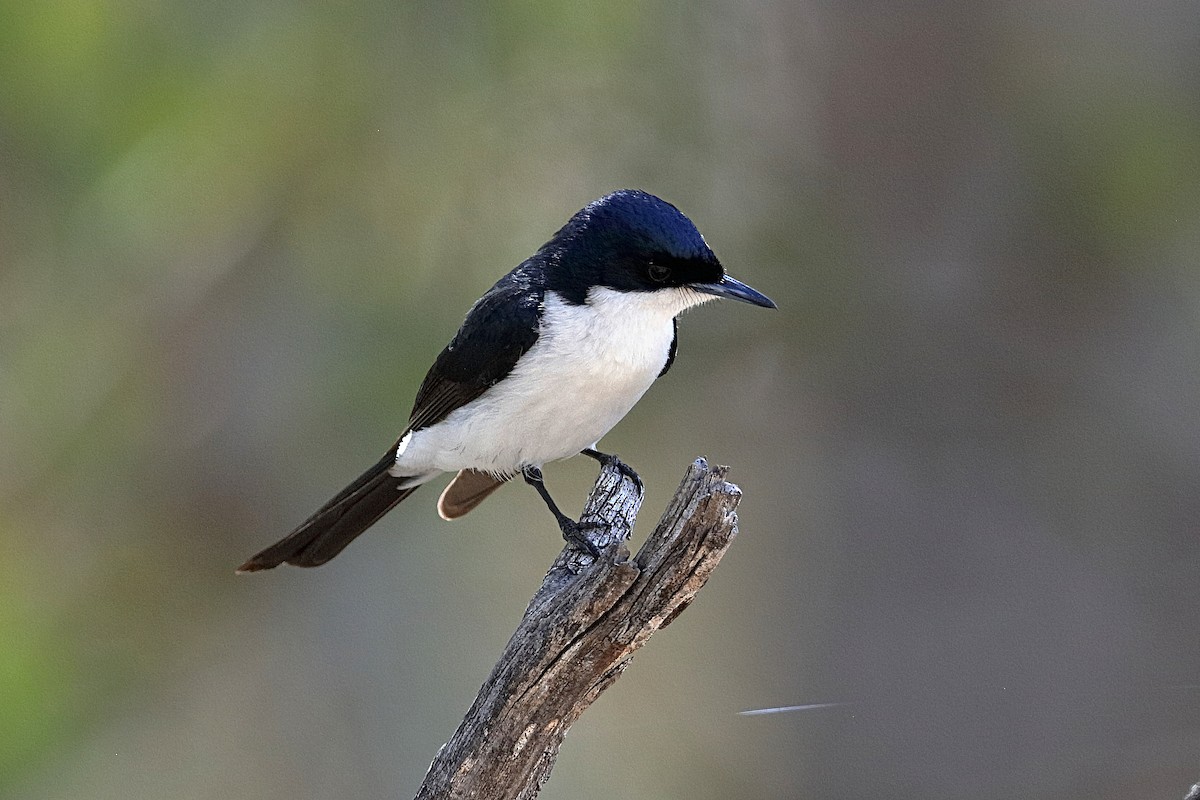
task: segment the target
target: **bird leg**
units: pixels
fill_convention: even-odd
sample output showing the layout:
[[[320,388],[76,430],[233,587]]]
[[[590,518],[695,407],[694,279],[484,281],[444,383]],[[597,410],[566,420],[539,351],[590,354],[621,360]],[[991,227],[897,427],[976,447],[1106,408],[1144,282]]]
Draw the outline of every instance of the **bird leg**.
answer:
[[[533,466],[527,466],[522,469],[523,479],[536,490],[556,519],[565,541],[597,558],[600,556],[600,549],[583,534],[586,530],[604,527],[598,524],[577,522],[563,514],[551,497],[544,484],[544,478],[540,469]]]
[[[639,476],[633,469],[622,461],[615,455],[603,453],[591,448],[585,448],[579,453],[597,461],[603,466],[615,466],[622,474],[630,479],[637,487],[639,491],[643,490],[643,483]]]

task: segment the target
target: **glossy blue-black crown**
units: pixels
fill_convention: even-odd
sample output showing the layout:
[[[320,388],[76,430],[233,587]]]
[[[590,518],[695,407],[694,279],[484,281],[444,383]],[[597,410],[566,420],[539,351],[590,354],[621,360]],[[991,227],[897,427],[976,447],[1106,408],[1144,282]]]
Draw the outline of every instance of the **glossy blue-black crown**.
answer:
[[[576,214],[566,228],[578,227],[590,230],[592,235],[610,234],[638,244],[649,250],[661,250],[680,258],[712,257],[711,251],[691,220],[670,203],[644,191],[624,189],[610,194],[593,202]]]
[[[614,192],[591,203],[579,211],[542,247],[537,256],[546,270],[548,286],[574,302],[581,302],[591,286],[600,286],[625,291],[655,291],[670,285],[721,280],[723,268],[693,223],[673,205],[647,192],[627,189]],[[671,277],[666,284],[650,278],[652,269],[669,268]]]

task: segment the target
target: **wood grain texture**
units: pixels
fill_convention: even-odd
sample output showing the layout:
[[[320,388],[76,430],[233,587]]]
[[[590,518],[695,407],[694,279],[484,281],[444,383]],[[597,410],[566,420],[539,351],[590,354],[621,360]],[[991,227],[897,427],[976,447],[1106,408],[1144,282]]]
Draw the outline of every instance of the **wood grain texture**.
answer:
[[[418,800],[437,798],[472,798],[478,800],[534,798],[549,776],[567,729],[627,666],[635,651],[688,606],[736,535],[739,488],[724,480],[727,467],[710,467],[702,458],[692,463],[660,522],[633,559],[624,544],[629,538],[643,497],[637,485],[612,465],[603,468],[580,520],[599,525],[588,536],[603,551],[600,559],[567,548],[559,555],[530,603],[521,622],[457,731],[437,754],[417,796]]]

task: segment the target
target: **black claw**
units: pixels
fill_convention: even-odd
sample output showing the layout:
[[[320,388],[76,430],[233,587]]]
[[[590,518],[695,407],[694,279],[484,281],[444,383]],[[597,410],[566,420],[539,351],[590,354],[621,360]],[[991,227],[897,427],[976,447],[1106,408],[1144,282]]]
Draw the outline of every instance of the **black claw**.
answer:
[[[636,485],[639,490],[643,490],[644,486],[640,476],[627,464],[621,460],[615,455],[603,453],[590,448],[581,451],[582,454],[592,458],[599,462],[602,466],[615,466],[621,474],[628,478]]]
[[[627,477],[636,485],[639,490],[643,490],[644,486],[640,477],[634,469],[614,456],[614,463],[620,472]]]
[[[564,540],[568,543],[589,554],[594,558],[600,558],[601,550],[585,535],[585,531],[598,529],[605,526],[592,523],[586,523],[576,522],[565,517],[559,520],[559,524]]]

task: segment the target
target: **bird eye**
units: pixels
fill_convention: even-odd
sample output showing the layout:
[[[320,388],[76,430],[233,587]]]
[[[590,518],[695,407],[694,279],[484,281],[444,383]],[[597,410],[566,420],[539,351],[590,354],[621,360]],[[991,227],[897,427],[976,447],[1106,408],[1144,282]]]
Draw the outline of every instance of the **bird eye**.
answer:
[[[670,277],[671,271],[669,267],[652,262],[648,265],[648,274],[650,279],[658,283],[663,283]]]

